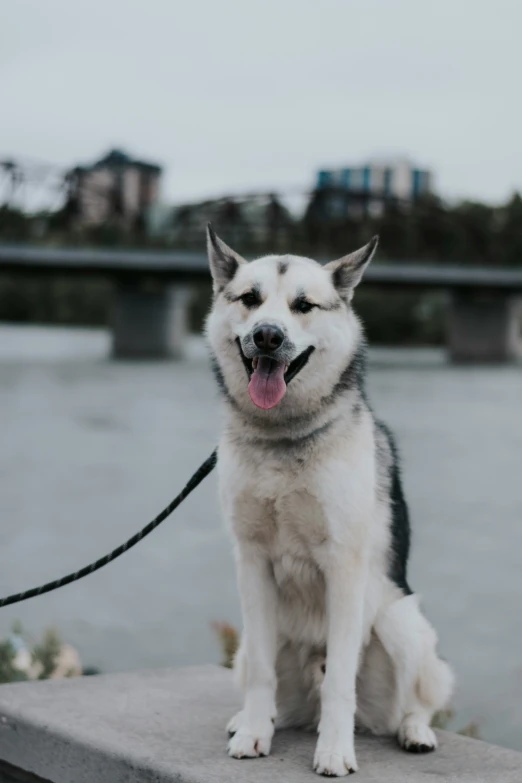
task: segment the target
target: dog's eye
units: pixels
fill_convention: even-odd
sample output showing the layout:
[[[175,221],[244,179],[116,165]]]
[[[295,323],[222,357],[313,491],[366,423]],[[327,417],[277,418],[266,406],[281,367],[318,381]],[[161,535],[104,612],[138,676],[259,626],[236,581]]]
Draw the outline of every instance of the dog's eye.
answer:
[[[244,306],[250,309],[258,306],[262,303],[258,293],[255,290],[248,292],[241,296],[240,299]]]
[[[316,305],[312,303],[305,299],[298,299],[292,304],[292,308],[295,312],[305,314],[311,311]]]

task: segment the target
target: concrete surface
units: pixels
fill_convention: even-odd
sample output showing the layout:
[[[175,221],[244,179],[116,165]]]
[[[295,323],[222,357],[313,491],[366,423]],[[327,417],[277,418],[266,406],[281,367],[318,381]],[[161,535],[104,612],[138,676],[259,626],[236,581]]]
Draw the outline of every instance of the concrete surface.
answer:
[[[311,769],[315,737],[309,734],[290,732],[277,733],[270,758],[238,761],[226,756],[225,724],[240,702],[230,672],[215,666],[206,666],[13,685],[0,686],[0,760],[55,783],[211,783],[228,783],[232,779],[253,783],[271,783],[282,779],[288,783],[317,779]],[[439,751],[425,756],[406,754],[392,740],[358,736],[356,743],[360,770],[356,779],[362,783],[430,783],[434,780],[464,783],[519,783],[522,778],[522,754],[473,740],[442,732]]]

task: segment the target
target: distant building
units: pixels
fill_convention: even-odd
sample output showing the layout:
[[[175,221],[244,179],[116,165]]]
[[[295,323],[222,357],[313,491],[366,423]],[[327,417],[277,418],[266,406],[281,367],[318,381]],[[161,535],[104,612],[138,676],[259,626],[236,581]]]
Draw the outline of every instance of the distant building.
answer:
[[[320,170],[317,174],[313,203],[320,203],[324,220],[341,219],[346,216],[359,217],[368,214],[377,216],[382,213],[385,205],[393,202],[405,205],[413,202],[418,198],[433,192],[433,179],[431,171],[418,168],[405,159],[392,162],[370,162],[364,165]]]
[[[79,225],[94,226],[109,222],[118,222],[126,228],[132,228],[143,225],[148,211],[158,202],[160,181],[162,170],[159,165],[132,158],[121,150],[113,149],[103,158],[89,166],[77,166],[67,174],[68,190],[68,201],[74,221]]]
[[[364,165],[325,170],[320,170],[317,175],[316,189],[329,188],[340,189],[357,193],[369,193],[379,196],[390,197],[405,200],[412,200],[422,195],[432,192],[433,186],[432,174],[429,170],[419,169],[406,160],[401,160],[388,163],[375,162]]]

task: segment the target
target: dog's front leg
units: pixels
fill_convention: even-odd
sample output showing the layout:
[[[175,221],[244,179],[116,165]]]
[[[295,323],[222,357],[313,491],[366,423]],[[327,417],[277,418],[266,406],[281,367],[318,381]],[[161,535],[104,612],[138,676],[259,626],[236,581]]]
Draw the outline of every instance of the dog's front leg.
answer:
[[[321,717],[319,727],[319,735],[314,758],[314,770],[320,774],[334,776],[343,776],[357,770],[354,746],[354,719],[356,704],[355,684],[362,637],[364,593],[367,566],[363,554],[346,550],[342,544],[332,544],[325,570],[328,621],[326,671],[321,691]]]
[[[240,543],[236,551],[238,582],[243,616],[244,634],[243,642],[246,659],[244,674],[245,702],[234,736],[229,741],[229,754],[236,758],[263,756],[268,755],[274,731],[276,681],[275,665],[277,628],[276,623],[276,590],[267,559],[256,545]]]

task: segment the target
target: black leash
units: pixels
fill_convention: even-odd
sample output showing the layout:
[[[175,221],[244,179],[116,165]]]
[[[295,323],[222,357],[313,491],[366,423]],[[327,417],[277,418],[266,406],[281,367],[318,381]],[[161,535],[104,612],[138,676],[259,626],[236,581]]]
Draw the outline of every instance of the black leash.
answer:
[[[170,515],[215,467],[217,460],[217,450],[215,450],[193,475],[178,496],[157,516],[140,531],[124,543],[105,556],[78,571],[38,587],[0,599],[0,608],[44,594],[76,581],[98,570],[114,560],[127,551],[148,535]]]

